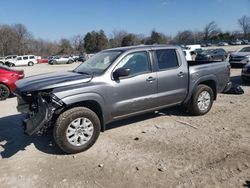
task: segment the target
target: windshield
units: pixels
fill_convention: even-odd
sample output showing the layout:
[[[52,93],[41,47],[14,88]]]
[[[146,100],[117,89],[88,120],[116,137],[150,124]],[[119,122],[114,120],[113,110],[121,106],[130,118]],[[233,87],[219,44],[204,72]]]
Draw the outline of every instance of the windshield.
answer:
[[[239,52],[250,52],[250,47],[244,47],[246,48],[242,48]]]
[[[100,52],[95,55],[89,59],[87,60],[75,69],[74,72],[90,74],[102,74],[115,60],[121,53],[123,51],[103,51],[105,52]]]

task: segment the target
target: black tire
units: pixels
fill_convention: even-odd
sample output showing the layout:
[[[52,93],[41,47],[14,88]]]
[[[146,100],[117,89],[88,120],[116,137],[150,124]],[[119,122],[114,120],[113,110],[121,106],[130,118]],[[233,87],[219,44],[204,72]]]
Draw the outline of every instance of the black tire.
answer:
[[[70,60],[66,63],[69,64],[74,63],[72,62],[74,61]]]
[[[29,63],[28,61],[28,66],[33,66],[34,64],[34,63],[30,61]]]
[[[0,84],[0,101],[3,100],[7,99],[8,98],[10,94],[10,90],[9,89],[6,85],[2,84]]]
[[[14,67],[16,65],[12,63],[8,63],[7,66],[12,67]]]
[[[64,112],[59,116],[56,122],[53,133],[55,141],[60,148],[66,153],[71,154],[78,153],[86,150],[90,148],[96,141],[100,133],[101,127],[100,121],[97,115],[91,110],[87,108],[83,107],[75,107]],[[86,118],[91,121],[91,122],[93,126],[93,131],[92,135],[88,141],[84,144],[80,146],[77,146],[70,143],[66,135],[67,133],[67,129],[70,127],[71,123],[78,119],[79,118]]]
[[[188,109],[191,114],[196,116],[201,115],[203,115],[209,112],[213,104],[214,96],[213,90],[209,86],[201,84],[196,87],[191,98],[191,100]],[[206,109],[200,109],[198,103],[198,99],[200,95],[203,91],[204,92],[208,94],[209,94],[210,99],[209,104]]]

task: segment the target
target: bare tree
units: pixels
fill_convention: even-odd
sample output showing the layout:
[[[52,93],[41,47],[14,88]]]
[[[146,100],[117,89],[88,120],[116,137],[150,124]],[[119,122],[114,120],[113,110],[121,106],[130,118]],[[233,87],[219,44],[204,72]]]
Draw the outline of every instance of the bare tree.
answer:
[[[185,45],[194,43],[194,35],[192,31],[186,30],[187,31],[178,32],[175,38],[174,37],[174,42],[177,44],[183,44]]]
[[[217,24],[213,21],[212,21],[206,25],[204,29],[204,41],[206,42],[210,39],[215,36],[219,33],[220,33],[220,29],[219,29]]]
[[[71,43],[74,50],[74,53],[83,53],[85,51],[84,46],[84,36],[80,35],[76,35],[71,38]]]
[[[32,36],[25,26],[21,24],[17,24],[13,25],[13,32],[14,30],[16,37],[15,35],[17,49],[17,53],[21,55],[22,54],[23,54],[27,53],[28,49],[28,46],[32,39]]]
[[[71,54],[73,51],[73,49],[71,45],[70,40],[63,38],[62,38],[59,43],[59,49],[58,53],[62,55],[65,54]]]
[[[245,40],[246,39],[249,37],[250,29],[250,17],[244,16],[242,17],[238,20],[239,25],[241,28],[243,32],[244,36]]]
[[[118,47],[122,46],[122,41],[124,37],[128,34],[126,31],[122,30],[115,30],[112,32],[111,39],[109,41],[109,45],[111,48]]]
[[[16,47],[15,42],[15,33],[14,33],[12,28],[8,25],[3,25],[1,26],[0,27],[0,51],[2,56],[8,55],[9,54],[17,52],[15,51]]]

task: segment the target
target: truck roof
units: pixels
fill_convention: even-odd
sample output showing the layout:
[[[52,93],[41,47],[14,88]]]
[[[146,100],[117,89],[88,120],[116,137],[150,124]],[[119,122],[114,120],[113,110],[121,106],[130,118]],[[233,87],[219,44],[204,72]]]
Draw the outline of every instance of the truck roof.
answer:
[[[179,46],[175,45],[168,45],[162,44],[159,44],[155,45],[143,45],[131,46],[123,47],[113,48],[105,50],[103,51],[122,51],[135,50],[139,49],[144,50],[149,49],[166,48],[170,47],[174,48],[172,47],[176,48],[180,48]]]

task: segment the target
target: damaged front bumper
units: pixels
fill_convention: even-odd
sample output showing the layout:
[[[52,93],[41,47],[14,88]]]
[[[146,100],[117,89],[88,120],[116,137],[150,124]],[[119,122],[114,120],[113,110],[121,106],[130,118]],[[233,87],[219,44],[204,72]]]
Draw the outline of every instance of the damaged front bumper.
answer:
[[[26,134],[31,135],[35,133],[39,133],[43,128],[49,125],[53,115],[54,108],[51,103],[48,102],[41,94],[37,94],[35,98],[32,98],[32,102],[27,102],[23,97],[19,96],[17,97],[18,99],[18,104],[17,108],[18,112],[24,113],[28,114],[25,120],[23,121],[24,131]]]

